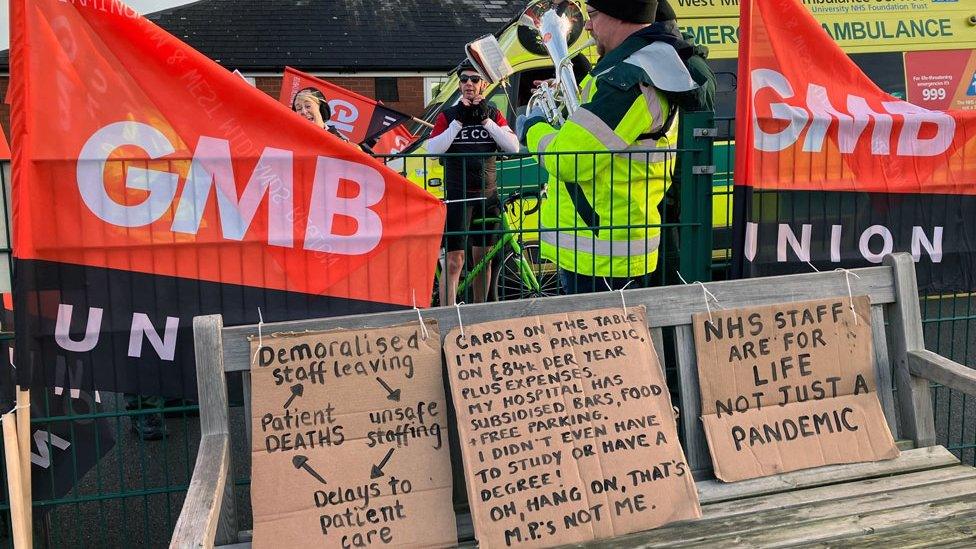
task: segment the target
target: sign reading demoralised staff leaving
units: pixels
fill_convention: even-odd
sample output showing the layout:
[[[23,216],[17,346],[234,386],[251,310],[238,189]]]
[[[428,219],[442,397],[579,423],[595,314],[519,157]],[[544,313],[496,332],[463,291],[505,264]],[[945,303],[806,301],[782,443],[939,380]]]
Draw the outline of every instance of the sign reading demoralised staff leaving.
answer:
[[[932,50],[976,47],[976,28],[968,21],[976,12],[971,2],[958,0],[804,0],[803,5],[811,12],[831,38],[849,53]],[[735,58],[740,40],[739,19],[739,0],[669,0],[676,12],[680,28],[695,37],[697,43],[710,47],[710,58]]]
[[[512,319],[464,326],[447,334],[445,347],[475,533],[480,547],[545,547],[609,537],[656,527],[671,521],[696,518],[701,514],[695,485],[681,447],[662,369],[651,343],[643,307],[619,308]]]
[[[736,310],[720,310],[693,316],[702,405],[702,416],[716,477],[729,482],[829,464],[875,461],[897,457],[898,451],[887,425],[877,395],[873,361],[870,302],[865,296],[846,297]]]
[[[435,322],[429,322],[425,331],[419,323],[382,329],[339,331],[282,335],[252,339],[252,449],[251,499],[254,515],[254,547],[302,547],[453,546],[457,541],[439,335]]]

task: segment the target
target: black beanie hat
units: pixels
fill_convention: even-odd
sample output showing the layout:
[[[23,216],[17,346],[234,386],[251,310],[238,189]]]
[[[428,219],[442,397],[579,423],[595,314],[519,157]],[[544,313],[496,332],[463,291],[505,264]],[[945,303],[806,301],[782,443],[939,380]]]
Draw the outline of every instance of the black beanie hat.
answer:
[[[612,17],[628,22],[645,24],[654,22],[657,9],[658,0],[587,0],[587,4],[597,10]]]
[[[668,0],[658,0],[658,4],[656,12],[655,22],[669,21],[676,20],[676,15]]]

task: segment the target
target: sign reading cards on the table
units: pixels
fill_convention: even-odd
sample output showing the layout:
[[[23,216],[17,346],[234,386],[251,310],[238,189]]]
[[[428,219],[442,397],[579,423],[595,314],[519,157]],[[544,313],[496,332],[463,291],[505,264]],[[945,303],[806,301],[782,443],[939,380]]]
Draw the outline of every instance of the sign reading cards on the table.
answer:
[[[633,307],[624,312],[621,308],[521,318],[468,325],[448,333],[445,348],[476,537],[481,547],[538,547],[580,542],[648,529],[673,521],[701,516],[695,484],[678,439],[670,397],[647,328],[644,308]]]
[[[447,546],[456,544],[456,525],[452,502],[452,483],[439,336],[435,322],[428,322],[426,332],[419,323],[386,328],[268,336],[252,340],[252,467],[251,498],[254,516],[254,547],[279,547]]]
[[[825,465],[894,459],[899,453],[884,417],[876,391],[876,377],[872,366],[873,348],[869,297],[856,296],[733,310],[714,310],[709,314],[696,314],[693,319],[702,402],[702,416],[716,477],[729,482]]]

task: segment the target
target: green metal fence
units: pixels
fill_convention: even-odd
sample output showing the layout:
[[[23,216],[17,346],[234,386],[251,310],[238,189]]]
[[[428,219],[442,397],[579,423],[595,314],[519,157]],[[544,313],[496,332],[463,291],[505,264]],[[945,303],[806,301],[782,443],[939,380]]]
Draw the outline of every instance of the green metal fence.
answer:
[[[33,402],[44,411],[43,417],[32,419],[33,426],[49,433],[57,425],[67,428],[70,435],[61,440],[43,436],[34,442],[35,460],[67,455],[66,466],[60,470],[44,469],[50,478],[63,473],[75,488],[60,498],[34,500],[35,547],[166,547],[190,480],[199,438],[199,427],[193,402],[168,402],[163,409],[140,407],[128,410],[125,394],[101,393],[96,407],[93,394],[81,393],[67,405],[56,406],[57,401],[42,396]],[[682,118],[680,144],[666,149],[666,170],[677,168],[675,199],[662,205],[662,222],[641,224],[604,220],[599,226],[608,230],[649,229],[661,231],[659,266],[647,284],[671,283],[667,273],[680,272],[687,282],[726,277],[730,258],[732,135],[733,120],[712,120],[710,112]],[[455,232],[469,244],[490,234],[505,242],[493,255],[495,271],[494,298],[502,300],[543,294],[529,282],[555,276],[555,267],[538,255],[540,234],[555,230],[539,227],[536,205],[552,197],[546,186],[548,175],[537,155],[517,154],[498,159],[498,196],[511,210],[503,225]],[[967,365],[976,365],[976,314],[972,295],[960,296],[928,296],[922,301],[928,347]],[[976,412],[973,401],[940,387],[933,387],[939,440],[969,463],[976,464]],[[443,196],[443,180],[437,181],[444,156],[386,157],[388,163],[439,196]],[[250,463],[244,436],[233,438],[234,477],[239,488],[237,506],[242,526],[251,524],[248,487]],[[75,448],[85,445],[100,453],[102,441],[82,434],[93,422],[107,422],[116,444],[84,475]],[[133,420],[143,414],[165,413],[170,436],[160,441],[142,441],[130,431]],[[232,429],[243,434],[244,424],[239,377],[231,379]],[[559,163],[616,154],[631,158],[662,152],[657,150],[564,153]],[[9,546],[9,506],[0,504],[2,530],[8,537],[0,545]],[[664,193],[663,181],[649,178],[645,182],[651,191]],[[470,285],[457,299],[469,302],[475,297]],[[462,278],[476,265],[468,256]],[[633,173],[613,173],[614,177],[631,177]],[[480,162],[484,157],[469,156],[467,161]]]

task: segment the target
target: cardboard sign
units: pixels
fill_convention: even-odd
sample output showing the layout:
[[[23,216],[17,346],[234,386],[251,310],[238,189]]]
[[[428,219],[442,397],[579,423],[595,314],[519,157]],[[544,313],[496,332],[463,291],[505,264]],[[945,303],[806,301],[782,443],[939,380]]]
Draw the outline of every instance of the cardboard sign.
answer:
[[[886,422],[876,392],[869,297],[861,296],[782,304],[751,309],[721,310],[693,316],[702,405],[702,416],[716,477],[728,482],[825,465],[894,459],[899,453]]]
[[[678,438],[669,394],[647,328],[643,306],[623,312],[622,308],[512,319],[466,326],[448,333],[445,346],[475,532],[480,547],[540,547],[581,542],[649,529],[675,520],[698,518],[701,514],[695,485]]]
[[[429,322],[427,339],[418,323],[390,328],[281,335],[252,340],[252,474],[251,495],[254,517],[254,547],[455,546],[457,539],[452,500],[452,482],[439,339],[435,322]]]

